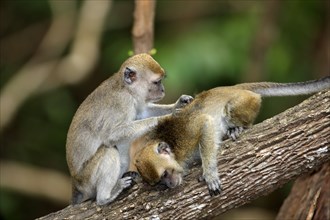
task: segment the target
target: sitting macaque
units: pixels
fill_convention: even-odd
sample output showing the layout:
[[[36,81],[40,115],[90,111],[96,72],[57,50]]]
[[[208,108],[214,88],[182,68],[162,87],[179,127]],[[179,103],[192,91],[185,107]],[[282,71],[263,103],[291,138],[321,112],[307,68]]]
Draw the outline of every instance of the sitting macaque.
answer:
[[[148,54],[139,54],[129,58],[123,63],[118,72],[107,79],[92,92],[82,103],[75,114],[72,121],[67,135],[66,154],[67,161],[72,180],[72,204],[78,204],[90,199],[95,199],[98,205],[104,205],[113,201],[123,190],[131,185],[132,179],[130,176],[122,178],[122,174],[126,172],[129,164],[129,150],[130,142],[153,126],[157,125],[159,118],[164,115],[171,114],[179,108],[183,107],[191,97],[183,94],[175,103],[167,105],[155,104],[164,97],[165,93],[162,81],[165,76],[165,72],[161,66]]]

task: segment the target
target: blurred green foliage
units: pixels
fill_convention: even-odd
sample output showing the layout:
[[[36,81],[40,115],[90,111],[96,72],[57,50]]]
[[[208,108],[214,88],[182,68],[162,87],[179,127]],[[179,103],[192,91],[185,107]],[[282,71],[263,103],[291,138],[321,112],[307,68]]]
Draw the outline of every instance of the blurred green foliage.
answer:
[[[181,94],[194,94],[216,86],[240,83],[247,73],[247,67],[251,61],[251,50],[262,16],[265,1],[190,1],[188,5],[185,1],[158,0],[155,29],[155,46],[157,53],[154,57],[164,68],[168,75],[165,84],[167,95],[163,102],[173,102]],[[108,17],[108,24],[102,38],[100,59],[97,66],[87,80],[78,85],[62,87],[30,98],[19,111],[12,123],[1,134],[1,158],[58,170],[68,174],[65,158],[65,144],[66,134],[73,115],[78,106],[91,91],[118,69],[121,64],[128,56],[128,51],[132,50],[131,31],[133,1],[115,1]],[[265,80],[282,82],[301,81],[316,78],[329,73],[329,65],[326,73],[319,73],[318,50],[327,50],[320,42],[324,29],[329,28],[329,7],[326,1],[319,0],[289,1],[280,1],[280,7],[275,24],[275,35],[261,62]],[[1,20],[0,31],[0,41],[2,45],[13,35],[37,23],[50,23],[51,15],[48,0],[5,0],[0,3]],[[1,189],[0,200],[0,210],[2,218],[11,219],[34,218],[66,206],[48,202],[44,206],[44,200]],[[28,55],[22,57],[19,50],[10,52],[18,55],[9,61],[6,57],[6,51],[1,52],[2,57],[0,63],[1,79],[0,83],[1,89],[15,73],[34,53],[35,49],[24,53]],[[292,97],[290,98],[272,98],[265,101],[258,121],[268,118],[300,102],[306,97]],[[264,207],[276,212],[287,190],[278,198],[273,194],[270,201],[262,202]],[[39,33],[44,34],[48,26],[44,25]],[[24,42],[17,42],[21,44],[29,44],[29,38]]]

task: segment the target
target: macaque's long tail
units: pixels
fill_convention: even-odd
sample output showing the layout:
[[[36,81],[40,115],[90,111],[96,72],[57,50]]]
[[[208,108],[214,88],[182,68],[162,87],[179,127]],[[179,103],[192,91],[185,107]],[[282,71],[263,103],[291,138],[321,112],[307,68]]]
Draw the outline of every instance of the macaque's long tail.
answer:
[[[235,87],[252,91],[259,94],[264,97],[271,96],[288,96],[303,95],[315,93],[325,89],[330,89],[330,76],[329,76],[315,80],[312,80],[304,82],[290,83],[276,83],[270,82],[250,83],[246,83],[240,84],[233,86]]]

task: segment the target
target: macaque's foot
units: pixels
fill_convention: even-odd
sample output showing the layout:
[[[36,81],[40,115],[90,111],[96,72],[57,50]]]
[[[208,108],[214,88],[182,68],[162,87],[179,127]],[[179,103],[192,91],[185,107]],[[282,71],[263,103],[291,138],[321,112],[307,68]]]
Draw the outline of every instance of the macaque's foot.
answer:
[[[227,131],[227,136],[230,138],[234,141],[237,139],[244,129],[243,127],[232,127],[234,128],[229,128]]]
[[[126,189],[128,189],[132,188],[135,184],[141,181],[141,178],[139,173],[134,171],[127,171],[129,172],[125,172],[122,177],[123,178],[127,178],[128,176],[131,180],[130,186],[126,187]]]
[[[217,177],[209,177],[207,178],[203,176],[202,176],[197,180],[200,182],[205,181],[207,185],[209,192],[210,196],[215,196],[220,194],[222,189],[221,188],[221,183],[219,178]]]
[[[186,95],[181,95],[181,96],[178,100],[175,105],[175,109],[178,109],[182,108],[192,102],[194,98],[192,96]]]

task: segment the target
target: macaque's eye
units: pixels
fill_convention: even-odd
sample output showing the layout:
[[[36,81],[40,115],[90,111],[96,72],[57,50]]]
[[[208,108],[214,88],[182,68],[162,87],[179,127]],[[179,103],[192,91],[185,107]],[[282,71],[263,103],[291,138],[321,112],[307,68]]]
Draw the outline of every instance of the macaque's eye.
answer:
[[[163,179],[168,177],[168,171],[166,169],[163,173],[161,178]]]
[[[158,85],[160,85],[162,82],[161,78],[160,80],[154,81],[153,84]]]

